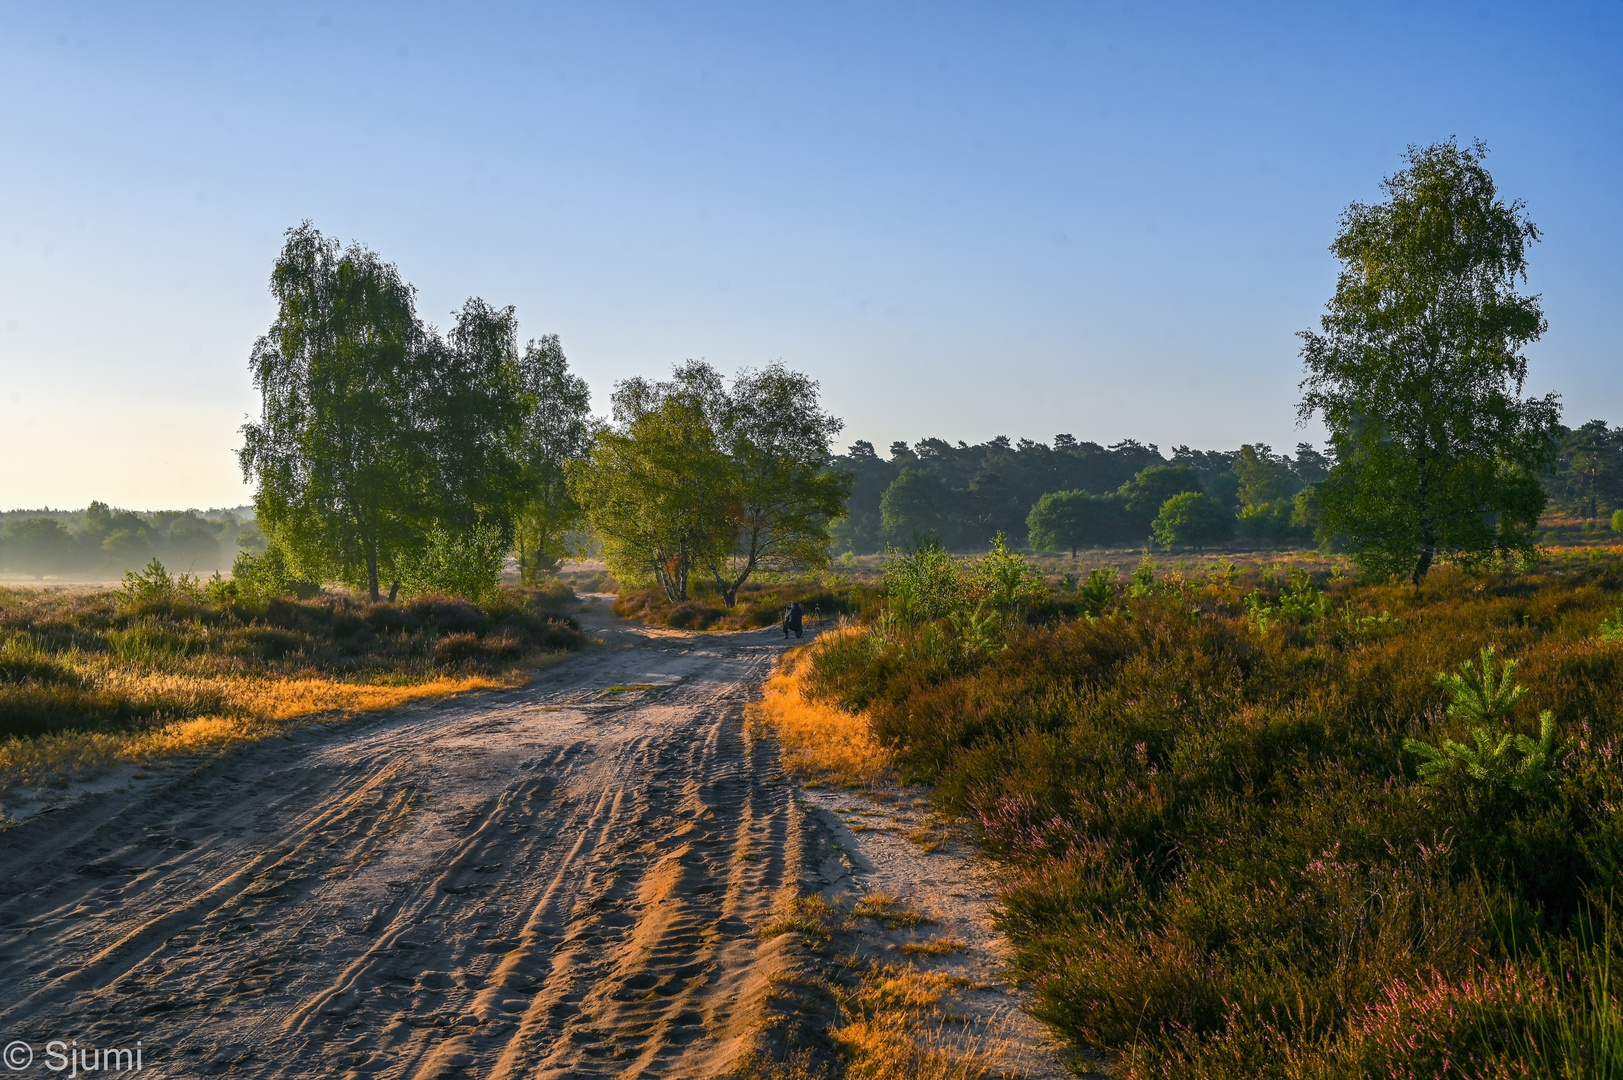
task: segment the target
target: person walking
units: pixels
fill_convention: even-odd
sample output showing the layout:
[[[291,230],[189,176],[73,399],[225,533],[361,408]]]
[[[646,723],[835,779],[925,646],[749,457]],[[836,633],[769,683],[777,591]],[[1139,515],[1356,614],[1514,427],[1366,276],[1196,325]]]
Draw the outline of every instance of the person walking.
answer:
[[[790,604],[785,613],[782,625],[785,639],[792,632],[797,639],[802,636],[803,628],[803,611],[797,600]]]

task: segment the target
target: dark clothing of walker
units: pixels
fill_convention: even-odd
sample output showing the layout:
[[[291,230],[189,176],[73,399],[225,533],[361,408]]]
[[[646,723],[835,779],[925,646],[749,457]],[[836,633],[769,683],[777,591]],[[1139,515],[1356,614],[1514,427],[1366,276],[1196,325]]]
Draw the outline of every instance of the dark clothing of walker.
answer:
[[[792,602],[785,612],[782,625],[784,635],[786,639],[792,631],[796,638],[801,638],[803,630],[803,611],[798,602]]]

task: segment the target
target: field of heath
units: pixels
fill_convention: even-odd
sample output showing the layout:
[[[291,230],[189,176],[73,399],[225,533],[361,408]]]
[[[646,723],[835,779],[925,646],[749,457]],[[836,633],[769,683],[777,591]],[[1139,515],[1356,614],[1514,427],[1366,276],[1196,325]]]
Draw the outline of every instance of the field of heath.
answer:
[[[1615,989],[1623,857],[1623,550],[1601,547],[1548,552],[1537,567],[1434,571],[1422,586],[1357,582],[1323,561],[1172,569],[1146,560],[1128,578],[1106,565],[1070,575],[1057,587],[1010,551],[968,561],[921,549],[887,565],[885,605],[872,621],[824,636],[767,691],[779,704],[790,762],[859,779],[882,768],[928,787],[937,811],[971,827],[1000,878],[1000,923],[1015,947],[1014,969],[1036,990],[1035,1012],[1119,1077],[1312,1078],[1385,1076],[1552,1077],[1623,1075],[1623,1013]]]

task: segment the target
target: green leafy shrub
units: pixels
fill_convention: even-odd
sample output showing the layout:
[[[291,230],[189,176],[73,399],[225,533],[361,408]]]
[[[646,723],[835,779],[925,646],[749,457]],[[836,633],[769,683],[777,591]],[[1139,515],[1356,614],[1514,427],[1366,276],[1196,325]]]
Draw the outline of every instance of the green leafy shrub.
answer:
[[[963,568],[939,542],[932,539],[923,541],[906,551],[888,549],[884,564],[884,591],[890,616],[906,626],[913,626],[949,616],[966,607],[971,587]]]
[[[320,585],[305,579],[295,572],[283,548],[273,542],[261,553],[246,550],[239,552],[232,566],[231,590],[219,590],[225,599],[237,597],[260,599],[291,596],[301,599],[308,599],[320,593]]]
[[[428,532],[425,544],[421,551],[403,559],[400,574],[401,585],[407,594],[443,593],[477,602],[489,600],[496,593],[503,564],[510,546],[508,535],[494,525],[481,524],[464,531],[453,531],[437,525]]]

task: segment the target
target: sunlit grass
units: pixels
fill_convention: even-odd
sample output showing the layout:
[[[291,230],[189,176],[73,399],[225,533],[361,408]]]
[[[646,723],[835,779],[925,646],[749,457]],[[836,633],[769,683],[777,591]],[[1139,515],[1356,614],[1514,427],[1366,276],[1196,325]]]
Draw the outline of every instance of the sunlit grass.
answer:
[[[871,725],[866,715],[849,712],[806,697],[804,683],[807,652],[840,635],[864,633],[853,627],[830,631],[814,645],[791,650],[765,684],[762,699],[748,708],[752,721],[770,728],[780,746],[786,770],[807,778],[855,783],[876,783],[887,775],[890,767],[889,755],[873,736]]]
[[[13,738],[0,742],[0,793],[11,795],[21,788],[59,785],[71,779],[89,777],[118,766],[222,751],[243,743],[283,735],[308,718],[327,715],[337,719],[477,690],[510,687],[524,681],[518,672],[502,676],[443,676],[408,684],[367,684],[320,677],[267,678],[248,676],[201,676],[120,669],[102,675],[106,685],[131,700],[214,706],[203,714],[174,720],[142,730],[119,732],[66,730],[28,738]]]
[[[315,717],[341,718],[474,690],[517,685],[533,670],[583,643],[578,628],[556,611],[575,597],[565,585],[551,588],[511,589],[481,607],[451,597],[425,596],[400,604],[371,604],[342,594],[241,603],[179,588],[152,597],[93,591],[0,589],[0,795],[14,805],[24,791],[97,775],[114,767],[205,754],[280,734]]]

